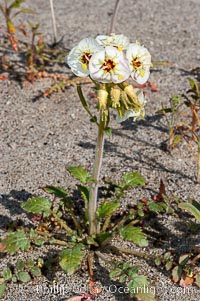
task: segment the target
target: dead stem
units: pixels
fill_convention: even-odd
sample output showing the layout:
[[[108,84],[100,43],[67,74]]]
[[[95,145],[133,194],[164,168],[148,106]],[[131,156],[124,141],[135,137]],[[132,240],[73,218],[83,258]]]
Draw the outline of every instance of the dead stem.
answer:
[[[119,7],[120,1],[121,0],[116,0],[116,2],[114,10],[112,17],[110,28],[109,32],[107,33],[109,34],[113,33],[116,21],[116,19]]]
[[[152,260],[156,259],[156,256],[154,255],[150,255],[150,254],[139,251],[132,250],[125,248],[118,247],[114,246],[108,246],[108,247],[112,252],[112,250],[116,252],[117,251],[121,253],[124,253],[129,255],[133,255],[138,257],[147,258],[154,259]]]

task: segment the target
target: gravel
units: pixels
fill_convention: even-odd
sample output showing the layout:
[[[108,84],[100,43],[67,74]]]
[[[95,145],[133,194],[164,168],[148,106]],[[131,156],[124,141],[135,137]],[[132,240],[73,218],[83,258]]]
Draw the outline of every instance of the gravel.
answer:
[[[189,87],[187,78],[194,76],[190,71],[200,66],[200,17],[200,0],[147,0],[139,1],[123,0],[120,6],[115,31],[129,36],[133,42],[137,39],[148,48],[154,61],[168,61],[169,65],[156,67],[151,74],[151,81],[159,87],[160,92],[147,91],[148,103],[146,107],[146,118],[135,123],[130,120],[120,125],[112,118],[111,126],[113,130],[112,136],[106,138],[102,175],[109,176],[118,181],[124,171],[139,170],[149,183],[145,187],[130,193],[124,201],[124,206],[143,197],[148,198],[158,192],[160,178],[164,181],[168,196],[175,194],[184,200],[193,199],[199,202],[200,196],[200,184],[196,183],[196,160],[186,144],[182,144],[170,154],[164,150],[163,143],[169,137],[165,120],[154,113],[161,108],[162,103],[167,104],[171,96],[185,91]],[[75,88],[70,86],[65,92],[53,95],[49,98],[43,97],[37,98],[52,82],[48,79],[39,80],[22,88],[18,82],[11,79],[0,82],[0,225],[0,237],[5,235],[5,225],[14,220],[22,220],[26,225],[30,222],[19,204],[31,195],[44,195],[40,188],[48,183],[73,188],[76,182],[66,173],[66,165],[82,165],[91,171],[96,140],[96,127],[89,123],[87,114],[81,106]],[[107,33],[115,0],[105,1],[88,0],[80,1],[58,0],[54,3],[59,37],[64,36],[63,40],[66,48],[72,48],[81,38]],[[87,271],[83,268],[73,276],[69,277],[57,270],[54,275],[48,275],[25,285],[17,284],[10,284],[3,301],[36,300],[62,300],[78,292],[85,290],[88,277]],[[157,269],[149,262],[128,255],[127,260],[140,265],[142,270],[149,276],[153,290],[155,285],[159,300],[195,301],[199,300],[200,292],[197,287],[181,288],[169,280],[169,274]],[[171,216],[159,216],[157,221],[164,232],[168,247],[178,252],[200,242],[199,235],[188,232],[185,221]],[[109,281],[106,271],[106,267],[102,261],[96,265],[96,273],[99,285],[103,286],[103,293],[94,300],[130,300],[124,292],[114,292],[120,283]],[[52,42],[52,28],[48,1],[27,0],[26,5],[37,11],[37,15],[29,17],[41,23],[41,28],[48,40]],[[56,250],[49,247],[33,248],[27,255],[18,253],[18,258],[44,256],[52,253]],[[16,261],[16,256],[5,257],[1,256],[0,269]],[[84,91],[92,106],[91,85],[84,85]],[[55,72],[69,73],[67,65],[53,67]],[[60,290],[56,292],[52,282],[53,278],[57,280]],[[153,252],[150,246],[146,251]],[[61,288],[63,284],[65,289],[64,294]],[[200,77],[197,73],[196,78]]]

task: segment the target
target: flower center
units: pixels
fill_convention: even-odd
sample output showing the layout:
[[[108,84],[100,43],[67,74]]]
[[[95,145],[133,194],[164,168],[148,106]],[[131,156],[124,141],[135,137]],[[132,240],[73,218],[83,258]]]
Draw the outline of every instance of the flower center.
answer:
[[[134,59],[133,57],[132,63],[134,68],[137,69],[141,67],[142,65],[142,64],[136,56]]]
[[[106,60],[103,64],[103,68],[106,72],[110,72],[111,70],[115,68],[116,65],[115,62],[110,59]]]
[[[90,52],[87,52],[83,53],[83,54],[80,59],[82,63],[88,65],[89,63],[89,61],[91,57],[92,56]]]

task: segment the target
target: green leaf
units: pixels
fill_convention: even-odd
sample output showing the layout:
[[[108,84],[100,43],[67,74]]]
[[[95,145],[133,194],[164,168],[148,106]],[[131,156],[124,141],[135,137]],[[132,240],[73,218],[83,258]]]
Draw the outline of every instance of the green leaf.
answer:
[[[18,272],[17,271],[16,275],[19,281],[23,282],[27,282],[30,281],[31,278],[28,272],[22,271]]]
[[[12,282],[16,283],[17,281],[17,280],[16,276],[13,276],[11,280],[12,280]]]
[[[29,259],[27,261],[27,266],[30,268],[34,267],[34,261]]]
[[[166,271],[172,270],[171,269],[173,265],[173,261],[171,260],[170,260],[166,262],[165,267]]]
[[[84,184],[85,184],[92,181],[92,178],[88,172],[81,166],[68,166],[67,169],[73,177],[77,179]]]
[[[21,260],[17,260],[16,265],[17,270],[19,271],[23,271],[25,266],[23,261]]]
[[[127,275],[125,274],[121,275],[119,278],[119,282],[124,283],[126,281]]]
[[[164,202],[159,202],[151,201],[147,203],[147,205],[150,211],[155,212],[164,212],[166,210],[167,206]]]
[[[144,186],[146,182],[146,180],[139,172],[135,171],[130,173],[125,173],[123,176],[124,182],[125,180],[126,185],[133,187],[135,187],[140,186],[138,185]]]
[[[156,266],[160,266],[161,264],[161,259],[162,258],[158,257],[154,260]]]
[[[8,233],[7,237],[3,240],[3,242],[6,246],[6,250],[9,254],[13,254],[17,252],[20,249],[24,251],[26,251],[28,250],[30,246],[30,242],[29,240],[26,236],[25,232],[23,230],[19,230],[16,232],[12,232]]]
[[[113,233],[107,232],[103,232],[105,233],[101,233],[96,235],[96,239],[97,241],[100,245],[104,242],[113,235],[111,234]]]
[[[105,218],[107,216],[113,215],[111,214],[118,209],[120,205],[120,203],[116,201],[112,201],[114,202],[105,202],[101,204],[97,210],[97,215],[101,218]]]
[[[163,257],[165,261],[169,260],[171,257],[171,252],[166,252]]]
[[[110,129],[109,127],[105,129],[105,132],[108,137],[109,137],[113,134],[112,133],[111,127]]]
[[[179,142],[180,144],[180,140],[181,141],[183,136],[181,135],[175,135],[173,139],[173,145],[175,148],[178,144]]]
[[[128,226],[125,227],[120,229],[120,234],[123,239],[128,240],[133,242],[141,247],[145,247],[148,246],[148,242],[145,236],[140,228],[128,225]]]
[[[0,284],[0,300],[2,298],[6,289],[6,282],[4,282]]]
[[[67,196],[65,195],[68,195],[68,190],[67,192],[64,188],[57,186],[50,185],[43,187],[43,190],[50,194],[54,194],[55,196],[56,197],[62,198]]]
[[[146,276],[142,275],[139,275],[137,273],[127,285],[131,293],[131,290],[139,288],[142,289],[140,288],[148,287],[149,285],[148,281],[147,280]]]
[[[178,282],[180,280],[182,273],[182,268],[179,266],[175,266],[172,271],[172,278],[174,282]]]
[[[188,80],[192,90],[195,90],[196,88],[196,83],[194,79],[190,78],[188,78]]]
[[[81,262],[84,256],[84,252],[82,251],[83,245],[81,244],[80,246],[80,244],[71,249],[65,249],[61,251],[60,255],[61,259],[60,263],[59,263],[61,267],[68,276],[73,274],[76,270]]]
[[[187,254],[183,254],[185,255],[181,255],[179,258],[179,261],[178,261],[180,265],[184,266],[188,261],[189,259],[189,255]]]
[[[12,279],[12,273],[10,269],[10,268],[7,267],[3,269],[2,274],[5,281],[7,281],[11,279]]]
[[[113,279],[121,275],[122,273],[122,269],[121,268],[117,268],[115,269],[109,273],[110,278]]]
[[[30,212],[36,214],[44,214],[44,217],[48,217],[50,215],[51,211],[51,204],[46,198],[38,197],[32,197],[34,198],[29,198],[27,201],[22,203],[21,206],[22,208],[28,212]]]
[[[200,212],[195,206],[190,203],[185,203],[183,202],[179,204],[178,207],[185,210],[189,211],[196,219],[199,223],[200,221]]]
[[[37,277],[41,276],[41,271],[39,267],[35,266],[31,268],[30,271],[33,276]]]
[[[84,201],[87,202],[89,202],[89,188],[85,186],[79,185],[77,185],[78,188],[81,193],[82,196]]]

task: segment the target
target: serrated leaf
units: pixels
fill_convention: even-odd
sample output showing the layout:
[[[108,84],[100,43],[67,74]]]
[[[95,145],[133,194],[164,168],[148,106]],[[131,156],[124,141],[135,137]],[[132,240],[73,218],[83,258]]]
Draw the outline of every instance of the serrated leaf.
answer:
[[[165,261],[170,259],[171,255],[171,252],[166,252],[163,257]]]
[[[34,241],[35,245],[40,246],[41,246],[46,242],[47,238],[43,237],[39,238],[36,238]]]
[[[105,218],[107,216],[113,215],[111,214],[118,209],[120,205],[120,203],[116,201],[112,201],[114,202],[105,202],[101,204],[97,210],[97,215],[101,218]]]
[[[69,192],[67,191],[63,188],[58,186],[48,185],[44,187],[43,186],[43,190],[50,194],[54,194],[56,198],[57,197],[61,198],[66,197],[66,194],[67,196]]]
[[[145,235],[144,234],[140,228],[132,226],[130,226],[130,225],[120,229],[120,234],[123,239],[128,240],[133,242],[141,247],[145,247],[148,246],[148,242]]]
[[[82,250],[83,245],[78,245],[71,249],[66,249],[62,250],[60,254],[61,260],[59,263],[61,267],[68,276],[73,274],[75,272],[82,260],[84,255],[84,253]]]
[[[0,300],[2,298],[5,292],[6,288],[6,282],[4,282],[0,284]]]
[[[39,267],[35,266],[31,268],[30,271],[33,276],[37,277],[41,276],[41,271]]]
[[[175,266],[172,271],[172,279],[174,282],[178,282],[180,280],[182,273],[182,268],[179,266]]]
[[[119,278],[119,282],[124,283],[126,281],[127,275],[125,274],[121,275]]]
[[[34,267],[34,261],[29,259],[27,261],[27,266],[30,268]]]
[[[88,172],[89,171],[87,171],[81,166],[68,166],[67,169],[73,177],[77,179],[84,184],[85,184],[92,181],[92,178]]]
[[[165,269],[168,271],[171,269],[173,265],[173,261],[171,260],[169,260],[165,265]]]
[[[123,178],[127,186],[128,185],[130,187],[135,187],[140,186],[138,185],[144,186],[146,182],[146,180],[139,172],[135,171],[130,173],[125,173],[123,176]]]
[[[11,279],[12,279],[12,273],[10,269],[10,268],[7,267],[3,269],[2,274],[5,281],[7,281]]]
[[[122,273],[122,269],[121,268],[117,268],[113,270],[109,273],[110,278],[112,279],[117,277]]]
[[[23,271],[25,266],[23,261],[21,260],[17,260],[16,265],[17,270],[19,271]]]
[[[138,266],[134,266],[136,267],[129,268],[128,274],[129,278],[134,279],[135,276],[137,276],[138,270]]]
[[[179,258],[179,261],[178,261],[181,266],[182,264],[182,266],[186,264],[187,263],[189,259],[189,255],[187,254],[183,254],[185,255],[181,255]]]
[[[150,211],[157,212],[164,212],[166,210],[167,206],[164,202],[159,202],[151,201],[147,203],[147,205]]]
[[[154,260],[156,266],[160,266],[161,264],[161,258],[159,257]]]
[[[194,216],[199,223],[200,221],[200,212],[195,206],[190,203],[185,203],[183,202],[179,204],[178,207],[182,209],[186,210]]]
[[[100,245],[104,242],[113,235],[111,234],[113,233],[107,232],[103,232],[105,233],[101,233],[96,235],[96,239]]]
[[[12,282],[16,283],[17,281],[17,280],[16,276],[13,276],[12,278]]]
[[[84,201],[87,202],[89,202],[89,188],[85,186],[79,185],[77,185],[78,188],[81,193],[82,196]]]
[[[19,271],[21,272],[17,272],[16,275],[19,281],[23,282],[27,282],[30,281],[31,278],[30,277],[29,273],[24,271]]]
[[[28,238],[27,238],[25,233],[23,230],[19,230],[16,232],[12,232],[8,233],[7,237],[3,240],[3,242],[6,246],[6,249],[7,253],[12,254],[16,253],[20,248],[22,251],[26,251],[28,250],[30,246],[30,242]]]
[[[146,287],[150,286],[149,285],[148,281],[146,277],[147,276],[141,275],[139,275],[137,273],[127,285],[130,291],[134,289]]]
[[[43,217],[48,217],[50,215],[51,211],[51,204],[46,198],[38,197],[32,197],[34,198],[29,198],[27,201],[22,203],[21,206],[25,211],[30,212],[36,214],[42,214],[45,216]]]

